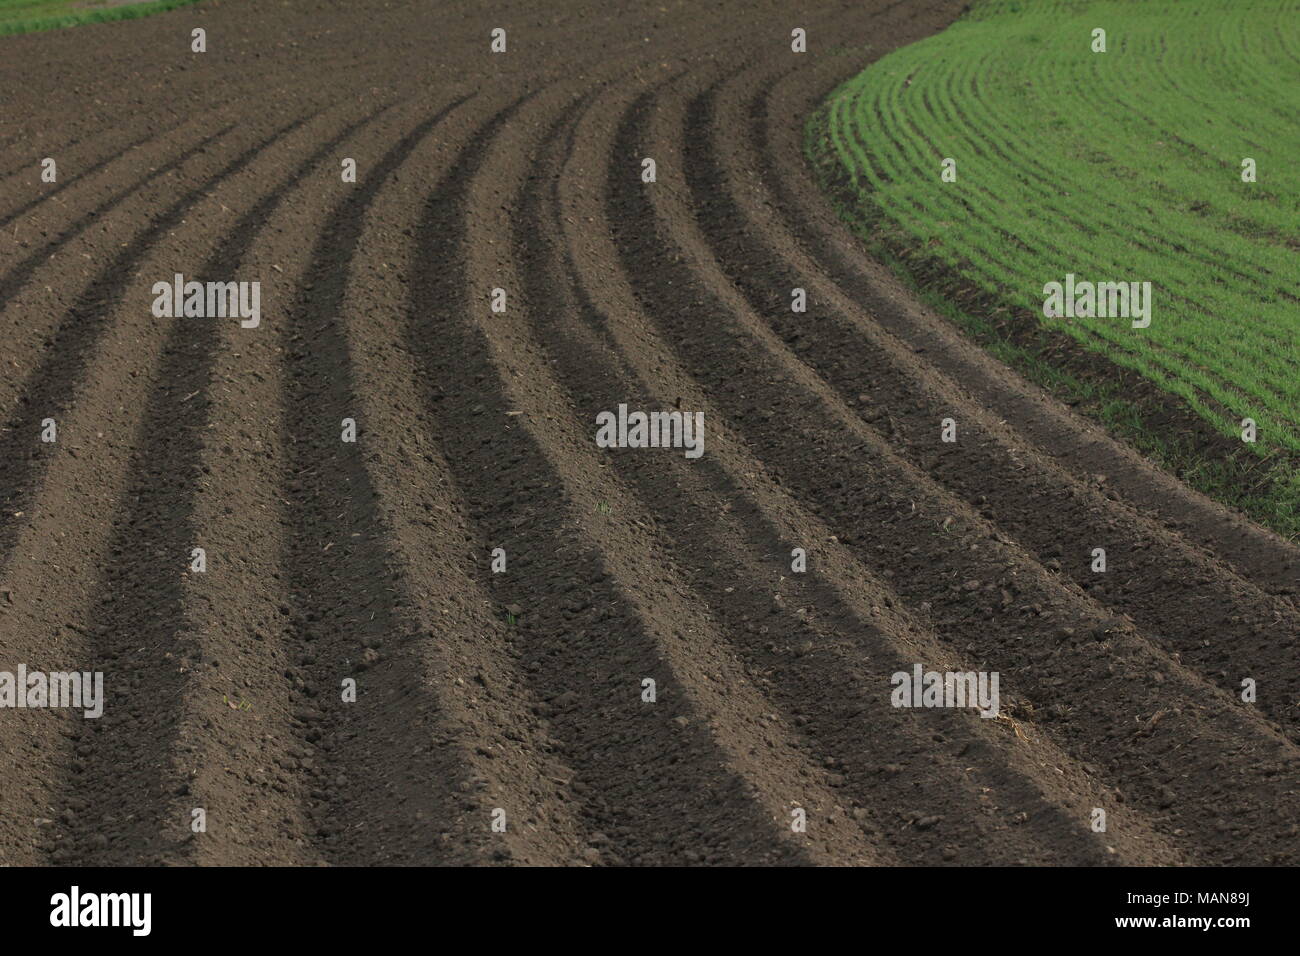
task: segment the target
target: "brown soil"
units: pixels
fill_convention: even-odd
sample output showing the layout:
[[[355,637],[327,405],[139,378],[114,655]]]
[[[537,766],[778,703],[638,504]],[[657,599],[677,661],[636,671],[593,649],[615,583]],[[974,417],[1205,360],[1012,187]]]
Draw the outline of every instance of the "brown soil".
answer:
[[[1296,863],[1300,796],[1299,550],[1188,490],[996,362],[915,301],[842,227],[801,157],[802,121],[827,91],[879,55],[945,27],[962,2],[744,3],[259,3],[194,6],[144,20],[0,40],[0,308],[0,670],[103,670],[108,700],[98,721],[57,710],[0,710],[0,864],[1030,864]],[[619,405],[705,411],[706,454],[597,448],[594,416]],[[174,275],[262,282],[262,327],[225,319],[154,319],[150,286]],[[1003,715],[890,707],[891,673],[925,668],[998,671]],[[188,52],[192,27],[207,28],[209,53]],[[38,181],[43,156],[59,161],[59,183]],[[792,28],[808,29],[810,53],[790,53]],[[495,26],[509,30],[506,55],[487,51]],[[208,573],[188,573],[194,546],[208,551]],[[789,311],[794,286],[808,290],[808,313]],[[340,182],[341,158],[357,159],[358,182]],[[1239,701],[1244,677],[1259,682],[1258,703]],[[341,419],[358,421],[357,443],[339,441]],[[808,550],[808,573],[790,572],[794,547]],[[1092,548],[1106,548],[1109,571],[1090,571]],[[644,156],[656,158],[658,182],[640,182]],[[946,417],[958,422],[957,444],[938,441]],[[489,310],[492,288],[507,289],[507,311]],[[40,443],[41,421],[53,417],[59,441]],[[492,549],[506,549],[507,572],[490,573]],[[1092,808],[1107,810],[1107,832],[1092,832]],[[642,702],[642,679],[657,681],[657,703]],[[356,679],[357,702],[340,700],[343,679]]]

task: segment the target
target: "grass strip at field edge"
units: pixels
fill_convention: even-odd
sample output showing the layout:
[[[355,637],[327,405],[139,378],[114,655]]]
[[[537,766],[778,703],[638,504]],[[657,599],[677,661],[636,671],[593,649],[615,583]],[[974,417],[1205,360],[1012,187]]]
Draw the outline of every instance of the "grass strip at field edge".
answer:
[[[56,16],[39,16],[28,19],[0,20],[0,37],[79,26],[84,24],[111,22],[139,18],[195,4],[201,0],[151,0],[141,3],[129,3],[108,7],[75,7],[70,4],[66,6],[67,12]],[[4,8],[0,6],[0,14]]]

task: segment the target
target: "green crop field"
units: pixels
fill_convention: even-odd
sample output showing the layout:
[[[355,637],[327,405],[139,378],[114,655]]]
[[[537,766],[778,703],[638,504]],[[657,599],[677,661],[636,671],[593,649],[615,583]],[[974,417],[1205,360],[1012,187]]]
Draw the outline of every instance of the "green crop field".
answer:
[[[73,26],[83,23],[135,18],[193,3],[196,0],[149,0],[145,2],[94,0],[0,0],[0,36]]]
[[[1040,382],[1089,399],[1081,404],[1202,489],[1230,501],[1290,537],[1300,533],[1300,112],[1300,3],[1295,0],[978,0],[968,14],[944,32],[887,56],[836,90],[808,123],[807,148],[846,217],[874,249],[911,278],[933,303]],[[1154,426],[1121,390],[1053,368],[1049,348],[1027,348],[1016,326],[1034,325],[1039,339],[1068,336],[1110,367],[1138,374],[1180,409],[1242,447],[1231,455],[1188,447],[1176,428]],[[1150,325],[1137,329],[1126,317],[1044,317],[1045,284],[1065,281],[1068,273],[1080,281],[1151,282]],[[1258,423],[1258,441],[1241,442],[1243,418]],[[1255,182],[1242,181],[1247,159],[1254,161]],[[1105,30],[1105,52],[1094,52],[1097,29]],[[947,159],[956,178],[940,177]]]

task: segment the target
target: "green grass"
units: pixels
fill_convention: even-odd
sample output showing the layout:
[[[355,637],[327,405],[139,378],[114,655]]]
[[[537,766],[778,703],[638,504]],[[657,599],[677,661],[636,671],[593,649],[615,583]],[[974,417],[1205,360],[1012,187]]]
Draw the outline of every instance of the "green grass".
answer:
[[[84,23],[131,19],[187,5],[197,0],[155,0],[111,6],[97,0],[0,0],[0,36],[75,26]]]
[[[1300,531],[1300,90],[1300,0],[978,0],[968,15],[940,34],[887,56],[836,90],[808,122],[808,151],[848,221],[941,309],[1012,364],[1080,404],[1191,482],[1294,538]],[[1064,282],[1067,272],[1090,281],[1150,281],[1153,297],[1150,328],[1134,329],[1127,318],[1044,318],[1044,283]],[[1175,406],[1215,440],[1194,440],[1163,414],[1155,426],[1146,400],[1115,387],[1137,375],[1164,406]],[[1061,338],[1117,375],[1075,377],[1052,361]],[[1258,443],[1240,442],[1241,419],[1258,423]],[[1093,28],[1106,29],[1107,53],[1091,51]],[[1257,161],[1257,183],[1241,181],[1245,157]],[[941,162],[956,159],[957,181],[941,182]]]

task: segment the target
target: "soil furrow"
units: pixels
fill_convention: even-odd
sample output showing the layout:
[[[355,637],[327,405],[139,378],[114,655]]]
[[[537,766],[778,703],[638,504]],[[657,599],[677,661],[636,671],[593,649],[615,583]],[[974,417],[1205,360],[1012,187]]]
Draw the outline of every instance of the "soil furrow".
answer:
[[[1126,614],[1164,648],[1212,682],[1238,687],[1243,677],[1265,675],[1278,664],[1300,673],[1300,654],[1288,637],[1300,631],[1300,613],[1291,602],[1258,589],[1143,514],[1105,494],[1103,485],[1076,478],[1037,448],[1028,445],[952,383],[933,373],[914,352],[878,330],[871,317],[830,283],[771,215],[762,182],[741,170],[754,153],[736,149],[731,137],[722,149],[712,138],[747,126],[744,93],[758,85],[754,76],[741,73],[736,80],[705,92],[688,107],[684,155],[698,223],[723,271],[770,327],[900,455],[937,479],[1039,560],[1117,614]],[[1300,740],[1300,717],[1285,693],[1261,696],[1258,706],[1294,740]],[[808,288],[810,312],[792,313],[781,292],[798,286]],[[958,425],[960,441],[947,445],[940,440],[940,423],[950,415]],[[1093,571],[1095,547],[1105,549],[1106,572]],[[1071,528],[1070,540],[1062,541],[1060,527]],[[748,224],[744,230],[729,227],[736,220]]]
[[[96,175],[68,186],[85,185],[66,199],[50,200],[59,209],[45,221],[29,215],[4,234],[3,276],[0,280],[0,306],[12,315],[27,313],[28,323],[14,325],[14,331],[34,338],[41,326],[30,322],[30,313],[49,309],[55,289],[45,289],[47,298],[20,295],[26,287],[49,275],[50,285],[59,286],[77,278],[60,254],[101,261],[127,245],[117,233],[122,219],[129,225],[140,208],[152,208],[157,203],[157,191],[131,200],[144,186],[173,177],[183,178],[187,162],[213,145],[234,127],[234,123],[214,124],[209,114],[148,143],[126,157],[116,157],[117,165],[106,168],[103,179],[110,181],[107,190]],[[115,190],[110,182],[127,171],[128,185]],[[146,175],[135,177],[131,172],[143,169]]]
[[[164,141],[179,129],[199,119],[203,123],[210,122],[211,116],[193,118],[158,128],[159,122],[152,116],[141,119],[137,116],[129,126],[114,129],[110,134],[87,137],[80,142],[94,147],[94,154],[85,156],[64,150],[45,150],[31,157],[26,166],[13,172],[13,178],[28,177],[20,183],[9,184],[10,174],[0,175],[0,194],[22,204],[0,213],[0,234],[8,238],[18,233],[18,229],[11,229],[16,220],[34,218],[30,214],[46,202],[63,207],[64,201],[56,198],[71,190],[75,192],[89,185],[94,185],[101,174],[128,157],[134,166],[140,159],[132,154],[152,143]],[[50,185],[42,180],[42,163],[47,157],[55,160],[56,183]],[[146,128],[142,134],[139,127]]]
[[[1032,760],[1013,755],[1008,768],[1002,759],[1006,742],[1000,728],[946,714],[939,721],[961,763],[946,764],[927,745],[931,731],[912,730],[911,715],[884,706],[889,675],[921,659],[935,665],[952,657],[917,622],[898,610],[900,604],[885,585],[867,575],[821,522],[804,512],[744,449],[638,312],[627,278],[620,274],[597,193],[582,186],[582,174],[597,164],[614,132],[611,116],[585,123],[572,142],[574,174],[560,179],[561,205],[556,231],[569,224],[565,259],[583,287],[562,292],[556,315],[581,314],[589,328],[576,330],[558,322],[538,339],[552,342],[553,362],[580,383],[578,408],[600,409],[613,401],[655,396],[653,406],[701,409],[712,422],[709,457],[693,466],[671,458],[671,477],[657,466],[632,470],[674,534],[678,550],[695,555],[696,585],[718,607],[736,603],[750,667],[763,674],[793,673],[790,706],[801,709],[794,719],[821,748],[819,764],[831,759],[841,779],[871,772],[875,803],[882,788],[899,795],[881,808],[856,806],[853,813],[894,831],[900,816],[924,819],[903,793],[920,789],[931,802],[948,808],[970,798],[955,780],[979,771],[981,788],[1011,802],[1004,815],[1018,826],[1025,817],[1024,838],[981,830],[982,840],[960,856],[963,863],[982,853],[1022,860],[1052,846],[1043,829],[1082,842],[1086,809],[1109,799],[1057,750],[1036,747]],[[1143,847],[1129,841],[1130,833],[1116,835],[1123,860],[1175,859],[1177,855],[1147,833]],[[815,569],[807,577],[789,573],[788,551],[796,541],[805,544]],[[935,859],[958,859],[956,849],[933,842],[941,833],[912,830]],[[1068,767],[1074,792],[1063,795],[1055,774],[1044,779],[1038,766]],[[1057,803],[1076,806],[1077,814],[1063,825],[1055,808],[1044,806],[1044,793]],[[991,799],[979,796],[983,806],[960,814],[963,821],[994,813]],[[776,595],[756,597],[753,581],[769,578]],[[719,540],[705,530],[711,521],[725,522],[729,529]],[[827,674],[845,690],[839,696],[830,692]],[[746,556],[727,572],[723,567],[731,555]],[[1059,847],[1045,850],[1050,861],[1064,854]],[[732,574],[730,587],[715,580],[722,573]],[[1076,845],[1069,857],[1087,856],[1087,850]],[[624,369],[615,381],[606,367]]]
[[[959,642],[1007,677],[1014,700],[1007,713],[1042,713],[1048,730],[1075,757],[1102,767],[1142,809],[1173,818],[1172,825],[1216,862],[1249,857],[1284,860],[1289,852],[1254,828],[1273,818],[1263,795],[1286,802],[1288,784],[1279,779],[1295,748],[1233,704],[1228,692],[1207,687],[1175,662],[1157,654],[1129,624],[1066,589],[994,529],[890,452],[757,318],[721,274],[685,208],[685,188],[641,192],[612,181],[611,223],[644,220],[653,204],[666,240],[647,230],[617,230],[621,255],[643,306],[685,366],[715,395],[718,406],[795,494],[834,524],[838,535],[869,566],[891,569],[900,596],[913,608],[926,612],[948,641]],[[664,157],[663,169],[681,168],[676,149],[684,119],[683,101],[663,101],[674,109],[671,120],[648,99],[624,123],[615,152],[628,156],[643,152],[637,131]],[[1245,750],[1257,758],[1250,788],[1234,793],[1203,783],[1224,760]],[[799,416],[798,432],[763,412],[779,408]],[[1196,742],[1175,756],[1166,746],[1166,733]],[[1027,643],[1016,635],[1045,631],[1049,640]],[[1247,850],[1240,835],[1252,831],[1260,845]],[[1238,812],[1257,821],[1237,830]],[[1231,817],[1220,815],[1229,799],[1238,804]],[[811,458],[820,464],[815,476],[802,465]],[[693,318],[703,313],[714,318],[709,324]],[[1066,704],[1060,688],[1072,688]],[[870,471],[857,463],[870,458]]]
[[[517,142],[520,133],[494,131],[459,164],[448,187],[455,199],[430,205],[416,238],[428,259],[458,264],[439,281],[430,275],[412,289],[413,316],[445,316],[433,344],[427,325],[413,326],[411,346],[440,392],[433,403],[446,458],[465,497],[478,541],[501,544],[514,557],[509,574],[492,585],[501,607],[523,634],[525,665],[575,779],[572,785],[608,842],[606,862],[792,862],[806,857],[789,834],[789,803],[780,816],[719,746],[708,697],[716,680],[737,694],[732,662],[708,653],[683,661],[674,653],[682,640],[708,641],[713,624],[694,610],[678,586],[642,559],[634,576],[619,565],[642,555],[614,556],[619,531],[649,527],[617,488],[593,477],[587,441],[558,419],[551,394],[519,395],[515,380],[527,352],[522,342],[504,343],[501,335],[518,336],[518,319],[486,318],[489,290],[498,282],[517,290],[507,246],[512,231],[499,202],[479,192],[509,162],[514,191],[523,184],[523,168],[512,158],[532,151]],[[491,238],[502,249],[490,262],[470,257]],[[762,761],[745,753],[745,770],[766,784]],[[656,703],[641,700],[645,678],[656,681]],[[486,441],[475,433],[494,420],[500,423]],[[779,799],[806,798],[807,784]],[[516,294],[507,312],[529,308]],[[530,128],[516,117],[509,129]]]
[[[171,237],[214,186],[241,172],[266,144],[306,122],[302,119],[250,147],[248,134],[232,134],[215,156],[197,159],[190,173],[198,183],[161,213],[150,209],[152,199],[145,196],[131,213],[132,219],[142,219],[149,224],[123,245],[106,267],[98,271],[83,285],[64,271],[60,277],[83,286],[69,305],[61,305],[62,298],[49,283],[43,285],[37,299],[10,304],[6,310],[17,316],[50,316],[28,320],[17,339],[33,341],[17,345],[17,356],[25,359],[43,333],[46,337],[30,370],[6,379],[5,409],[12,409],[7,431],[8,453],[0,458],[0,486],[5,496],[3,522],[0,526],[0,556],[8,553],[22,525],[14,513],[27,514],[34,510],[36,489],[51,456],[37,441],[43,419],[52,418],[58,423],[75,400],[76,391],[112,331],[111,318],[117,305],[139,279],[138,265]],[[154,297],[142,291],[136,292],[142,313],[147,316]],[[154,280],[169,280],[174,272],[157,272]],[[17,357],[7,363],[11,368],[24,369]],[[77,255],[93,261],[92,253],[76,250]],[[203,143],[191,150],[197,156],[203,152]]]
[[[421,266],[412,237],[424,206],[460,158],[462,149],[501,115],[491,98],[471,100],[449,112],[433,134],[382,164],[392,172],[366,209],[364,229],[357,241],[371,256],[354,259],[339,303],[353,375],[353,412],[361,430],[359,447],[397,574],[393,582],[404,607],[409,637],[382,651],[385,667],[404,666],[424,675],[429,709],[437,720],[433,735],[462,770],[463,812],[455,821],[431,819],[443,842],[473,845],[485,860],[501,853],[516,863],[585,863],[597,852],[571,808],[577,803],[567,785],[572,774],[553,747],[521,669],[514,633],[503,621],[483,585],[491,558],[488,549],[477,547],[458,509],[461,496],[435,444],[435,431],[425,411],[426,385],[403,339],[401,323],[390,320],[408,310],[404,287]],[[491,812],[499,807],[505,813],[505,833],[490,833]]]
[[[212,714],[222,715],[207,696],[220,690],[244,700],[222,671],[231,664],[207,617],[207,597],[187,573],[192,547],[208,545],[195,508],[214,465],[204,450],[218,348],[226,341],[222,321],[249,335],[236,319],[175,320],[168,327],[144,413],[137,428],[125,486],[126,513],[117,519],[107,554],[133,556],[128,574],[117,573],[120,562],[112,562],[102,584],[95,620],[95,657],[119,680],[101,718],[78,741],[79,762],[68,785],[70,806],[88,799],[102,806],[132,807],[107,819],[79,812],[63,831],[54,831],[53,858],[108,864],[142,858],[159,862],[189,857],[211,832],[222,841],[237,827],[257,830],[258,818],[222,819],[223,806],[207,806],[196,765],[229,767],[229,755],[213,754]],[[234,180],[212,191],[208,201],[238,216],[195,274],[234,278],[241,274],[249,246],[287,196],[281,187],[318,161],[337,140],[357,126],[359,120],[342,116],[321,124],[325,129],[298,130],[258,153]],[[312,149],[300,169],[274,173],[279,151],[292,153]],[[195,807],[208,814],[211,830],[196,834],[191,826]],[[120,728],[147,722],[151,732],[126,734]]]
[[[21,515],[19,532],[2,576],[12,600],[0,625],[5,650],[23,661],[23,655],[105,673],[104,716],[78,724],[68,786],[76,793],[60,811],[62,825],[45,830],[41,840],[57,862],[100,851],[149,856],[158,849],[156,828],[146,818],[163,810],[156,794],[143,801],[113,799],[98,803],[100,789],[131,792],[135,772],[160,789],[152,750],[173,724],[185,644],[168,625],[188,553],[185,505],[192,479],[194,435],[172,426],[190,414],[178,396],[203,382],[205,347],[212,326],[183,319],[157,321],[150,313],[152,280],[196,267],[220,268],[238,261],[237,252],[258,224],[256,215],[239,221],[239,230],[229,237],[219,232],[195,242],[170,236],[145,254],[102,319],[103,335],[76,387],[76,396],[58,422],[59,433],[30,515]],[[249,129],[254,145],[219,171],[194,209],[194,217],[238,215],[279,182],[267,169],[267,151],[285,147],[295,130],[304,145],[313,131],[297,120],[271,134]],[[97,812],[93,825],[83,813],[94,796]],[[50,785],[63,774],[51,767],[44,774]]]
[[[312,152],[286,173],[287,187],[267,194],[243,215],[203,274],[273,276],[263,292],[263,324],[252,330],[235,321],[218,322],[202,341],[190,336],[192,360],[181,379],[203,384],[179,399],[185,412],[172,418],[185,428],[191,445],[170,451],[188,462],[193,479],[159,510],[182,516],[189,540],[170,541],[169,552],[190,555],[192,546],[204,549],[205,571],[184,574],[167,624],[193,652],[179,696],[177,725],[162,757],[175,788],[161,828],[179,836],[168,862],[221,863],[316,862],[306,810],[312,778],[323,772],[311,740],[296,732],[293,695],[296,691],[294,646],[275,630],[287,596],[280,540],[265,529],[285,524],[282,500],[283,449],[278,445],[282,314],[311,265],[310,250],[297,236],[318,230],[339,192],[352,188],[338,180],[337,157],[368,149],[379,128],[388,123],[393,104],[350,105],[334,124],[342,128],[312,141]],[[196,836],[188,827],[194,807],[204,809],[206,830]]]

